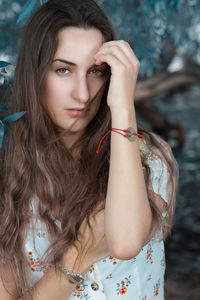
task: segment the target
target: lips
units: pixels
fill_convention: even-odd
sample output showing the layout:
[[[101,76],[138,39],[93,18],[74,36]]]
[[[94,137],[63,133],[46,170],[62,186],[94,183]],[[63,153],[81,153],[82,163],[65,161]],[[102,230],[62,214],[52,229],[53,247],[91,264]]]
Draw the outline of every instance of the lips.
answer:
[[[89,111],[89,110],[77,108],[72,108],[74,109],[67,109],[68,114],[72,117],[76,118],[77,117],[86,117],[88,115]]]
[[[69,110],[82,111],[86,109],[84,108],[70,108],[72,109],[67,109]]]

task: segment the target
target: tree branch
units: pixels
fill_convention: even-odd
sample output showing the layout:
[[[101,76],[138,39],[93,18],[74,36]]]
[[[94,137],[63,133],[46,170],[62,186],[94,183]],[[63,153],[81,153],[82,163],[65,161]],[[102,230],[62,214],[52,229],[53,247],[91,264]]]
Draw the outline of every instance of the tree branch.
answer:
[[[196,67],[192,69],[186,68],[185,68],[180,71],[172,73],[166,72],[165,72],[158,74],[151,78],[146,80],[139,80],[136,86],[135,99],[135,101],[141,101],[156,95],[160,93],[168,91],[178,87],[190,84],[200,83],[200,67]]]

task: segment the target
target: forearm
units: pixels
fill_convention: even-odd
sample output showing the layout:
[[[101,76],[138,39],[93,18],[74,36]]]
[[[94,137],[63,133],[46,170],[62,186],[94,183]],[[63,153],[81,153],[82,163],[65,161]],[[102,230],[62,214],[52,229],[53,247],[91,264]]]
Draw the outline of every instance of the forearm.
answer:
[[[23,297],[17,299],[20,300],[50,300],[67,300],[77,285],[69,283],[65,277],[61,274],[57,274],[55,270],[52,269],[38,281],[32,289],[32,297],[33,298],[29,297],[28,293],[25,293]]]
[[[106,200],[105,213],[105,227],[106,237],[111,250],[117,249],[119,254],[125,249],[128,256],[137,251],[143,243],[150,231],[152,219],[151,211],[147,195],[146,186],[143,174],[141,159],[140,155],[138,137],[135,141],[131,142],[117,133],[111,131],[111,146],[110,167]],[[112,123],[112,127],[122,129],[126,129],[130,126],[134,128],[137,133],[137,126],[134,107],[127,111],[126,109],[114,110],[111,111]]]
[[[28,293],[24,294],[25,295],[17,300],[67,300],[70,296],[73,291],[76,287],[76,284],[69,283],[67,279],[63,273],[59,271],[55,272],[55,268],[53,268],[45,274],[34,286],[32,289],[32,298],[29,297]],[[81,265],[75,263],[79,260],[76,260],[77,256],[75,254],[72,248],[72,252],[68,251],[64,256],[61,263],[65,268],[74,272],[84,274],[88,271],[91,265],[87,260],[83,260]]]

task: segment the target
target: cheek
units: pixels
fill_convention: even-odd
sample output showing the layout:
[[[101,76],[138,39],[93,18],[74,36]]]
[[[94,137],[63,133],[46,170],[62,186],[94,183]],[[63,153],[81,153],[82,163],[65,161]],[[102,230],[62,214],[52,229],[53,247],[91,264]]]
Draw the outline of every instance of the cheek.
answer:
[[[44,102],[49,111],[49,109],[51,109],[55,110],[57,106],[58,109],[59,107],[64,105],[64,101],[65,99],[64,95],[66,95],[66,85],[63,84],[59,81],[54,79],[54,78],[51,77],[47,79],[46,84],[44,100]]]
[[[94,115],[96,115],[100,105],[102,96],[102,93],[97,94],[99,95],[94,99],[92,106],[91,104],[91,112],[94,118]]]
[[[62,87],[62,86],[58,81],[51,79],[50,78],[47,82],[46,87],[46,95],[48,98],[52,98],[56,96],[57,94],[61,93]]]
[[[50,72],[47,77],[46,80],[46,92],[47,96],[51,98],[52,97],[56,97],[60,95],[62,96],[64,94],[68,92],[69,92],[69,81],[66,82],[65,78],[62,78],[58,76],[55,72]]]
[[[105,80],[103,79],[105,78],[100,78],[90,77],[88,80],[88,87],[90,91],[91,96],[94,97],[101,88],[103,85]]]

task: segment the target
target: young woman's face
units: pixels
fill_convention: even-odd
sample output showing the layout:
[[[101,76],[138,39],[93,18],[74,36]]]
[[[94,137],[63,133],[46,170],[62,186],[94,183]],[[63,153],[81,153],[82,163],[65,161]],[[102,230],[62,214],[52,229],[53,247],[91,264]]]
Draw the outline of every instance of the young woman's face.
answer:
[[[75,124],[70,130],[71,133],[79,133],[83,131],[91,120],[93,119],[99,107],[103,92],[102,88],[106,79],[106,71],[107,65],[103,64],[99,66],[96,66],[94,56],[103,42],[103,37],[100,31],[93,29],[85,29],[73,27],[68,27],[60,30],[58,37],[58,47],[50,67],[47,73],[46,80],[44,98],[44,103],[48,113],[53,122],[59,127],[63,129],[68,130],[76,120]],[[89,103],[89,109],[85,108]]]

